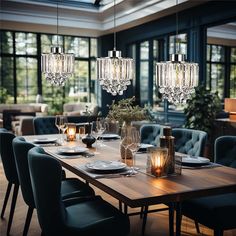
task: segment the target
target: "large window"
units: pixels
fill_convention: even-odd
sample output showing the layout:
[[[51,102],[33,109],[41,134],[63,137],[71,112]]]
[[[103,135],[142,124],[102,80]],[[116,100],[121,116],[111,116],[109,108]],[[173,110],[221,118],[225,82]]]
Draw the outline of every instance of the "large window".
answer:
[[[24,103],[25,102],[34,102],[37,94],[42,93],[44,101],[54,106],[55,110],[61,110],[63,102],[72,101],[79,101],[96,103],[97,85],[95,75],[95,62],[97,55],[97,38],[66,36],[61,36],[45,34],[40,34],[20,32],[1,31],[1,35],[0,80],[0,86],[6,88],[10,96],[8,102]],[[75,54],[75,72],[72,78],[67,81],[65,87],[59,88],[50,85],[41,74],[40,67],[41,53],[49,53],[52,45],[60,45],[64,50],[66,52]],[[56,98],[60,102],[56,102]]]
[[[236,96],[236,47],[232,47],[230,53],[230,97],[235,98]]]

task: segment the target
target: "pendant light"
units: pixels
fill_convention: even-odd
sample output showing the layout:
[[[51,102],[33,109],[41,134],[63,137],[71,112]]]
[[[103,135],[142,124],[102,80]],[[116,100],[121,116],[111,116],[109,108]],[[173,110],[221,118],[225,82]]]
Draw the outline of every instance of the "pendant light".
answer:
[[[115,0],[114,1],[114,46],[113,50],[109,51],[108,52],[108,57],[105,57],[97,58],[96,65],[97,63],[97,78],[99,81],[103,89],[110,93],[114,96],[118,94],[118,95],[122,95],[123,93],[127,88],[127,86],[131,84],[131,80],[133,80],[135,76],[134,60],[131,58],[122,58],[121,55],[121,51],[117,51],[116,48],[116,34],[115,29],[116,25],[116,21],[115,13],[116,15],[115,6],[116,5]]]
[[[175,54],[170,54],[170,61],[156,63],[156,74],[157,82],[159,87],[159,91],[162,95],[163,99],[167,99],[170,102],[177,105],[180,104],[185,104],[190,97],[193,92],[195,87],[198,86],[199,74],[199,67],[197,63],[190,63],[185,61],[184,55],[180,53],[180,49],[179,40],[177,39],[178,35],[178,14],[176,11],[176,34],[175,39],[176,39],[174,48],[175,48]],[[178,4],[178,0],[176,0],[176,7]],[[177,43],[177,50],[176,48]]]
[[[69,54],[63,53],[63,48],[59,46],[58,25],[58,0],[57,2],[57,45],[51,47],[51,53],[46,53],[41,55],[41,67],[42,73],[46,75],[45,76],[46,80],[53,85],[60,86],[64,86],[65,82],[69,77],[73,75],[74,69],[74,54]]]

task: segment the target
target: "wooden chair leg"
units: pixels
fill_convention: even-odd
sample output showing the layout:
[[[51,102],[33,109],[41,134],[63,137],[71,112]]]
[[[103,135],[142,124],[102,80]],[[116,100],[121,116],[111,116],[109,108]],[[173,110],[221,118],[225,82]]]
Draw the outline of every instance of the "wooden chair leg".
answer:
[[[19,187],[19,185],[15,185],[14,188],[12,199],[11,207],[10,211],[9,220],[7,228],[7,235],[11,234],[10,233],[10,231],[11,227],[14,214],[15,207],[18,193]]]
[[[198,234],[200,234],[200,230],[198,222],[196,220],[194,221],[195,223],[195,227]]]
[[[142,231],[142,235],[144,235],[145,231],[146,224],[147,220],[148,208],[148,206],[144,206],[146,207],[142,207],[144,208],[143,215]]]
[[[28,231],[32,217],[32,216],[34,209],[34,208],[29,207],[28,210],[26,219],[23,232],[23,236],[27,236],[28,232]]]
[[[223,230],[219,229],[214,229],[214,236],[223,236]]]
[[[5,211],[6,208],[10,193],[12,185],[12,183],[8,182],[8,184],[4,200],[3,207],[1,213],[1,217],[3,220]]]

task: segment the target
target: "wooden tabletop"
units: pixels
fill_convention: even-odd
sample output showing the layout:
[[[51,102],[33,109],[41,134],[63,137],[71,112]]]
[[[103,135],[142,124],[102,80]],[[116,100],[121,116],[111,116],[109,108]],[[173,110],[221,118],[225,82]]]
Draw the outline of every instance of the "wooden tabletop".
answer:
[[[61,159],[59,155],[56,152],[59,146],[48,146],[43,147],[45,151],[59,160],[61,165],[87,181],[131,207],[136,207],[161,203],[176,202],[180,202],[183,200],[192,198],[236,191],[236,169],[220,166],[220,167],[197,169],[182,169],[182,175],[175,176],[171,176],[164,178],[157,178],[150,176],[145,173],[147,154],[136,154],[136,163],[140,170],[138,174],[132,177],[122,176],[118,178],[102,178],[96,179],[88,175],[84,172],[75,167],[97,160],[120,160],[119,144],[120,140],[108,141],[104,142],[105,146],[97,149],[93,148],[88,151],[95,153],[95,156],[90,158],[82,157],[71,159]],[[66,144],[70,146],[81,146],[85,147],[85,145],[80,142],[72,142]],[[38,136],[25,136],[27,141],[32,141]]]

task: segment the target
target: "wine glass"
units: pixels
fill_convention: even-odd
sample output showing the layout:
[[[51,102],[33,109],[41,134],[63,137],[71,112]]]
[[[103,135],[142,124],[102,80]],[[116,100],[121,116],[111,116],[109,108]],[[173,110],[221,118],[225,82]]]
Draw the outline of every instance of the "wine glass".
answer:
[[[60,136],[60,117],[61,116],[57,115],[55,117],[55,125],[57,128]]]
[[[81,140],[85,135],[86,131],[85,129],[85,126],[80,126],[79,129],[79,136]]]
[[[63,144],[64,141],[64,134],[67,128],[68,121],[66,116],[60,116],[60,127],[59,125],[61,132],[62,130],[62,135],[61,138]]]
[[[100,141],[100,146],[104,146],[103,142],[103,138],[102,135],[106,129],[106,123],[104,118],[97,118],[96,125],[96,129],[98,137],[96,138],[99,138],[101,142]]]
[[[132,157],[131,170],[131,174],[136,174],[137,172],[135,170],[135,156],[137,151],[139,150],[140,146],[140,134],[139,130],[138,130],[134,127],[133,126],[131,130],[130,141],[130,145],[129,143],[127,147],[132,153]]]
[[[124,150],[124,158],[121,158],[124,159],[125,164],[127,164],[127,151],[128,147],[131,143],[131,138],[129,134],[126,129],[122,129],[121,132],[121,144],[120,142],[121,148],[121,154],[122,152],[122,147]],[[121,155],[122,157],[122,154]]]

